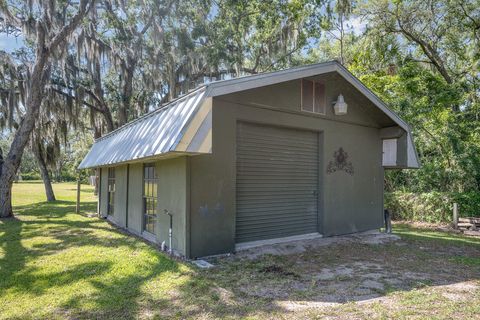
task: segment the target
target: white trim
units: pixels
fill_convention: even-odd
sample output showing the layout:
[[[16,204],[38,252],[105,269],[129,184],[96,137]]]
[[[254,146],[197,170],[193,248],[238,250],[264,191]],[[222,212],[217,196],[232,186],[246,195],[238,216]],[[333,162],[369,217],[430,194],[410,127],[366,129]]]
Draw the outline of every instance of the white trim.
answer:
[[[238,251],[245,250],[261,246],[268,245],[283,243],[295,241],[314,239],[321,238],[324,236],[319,233],[310,233],[308,234],[298,235],[286,237],[270,239],[253,241],[249,242],[237,243],[235,246],[235,250]]]

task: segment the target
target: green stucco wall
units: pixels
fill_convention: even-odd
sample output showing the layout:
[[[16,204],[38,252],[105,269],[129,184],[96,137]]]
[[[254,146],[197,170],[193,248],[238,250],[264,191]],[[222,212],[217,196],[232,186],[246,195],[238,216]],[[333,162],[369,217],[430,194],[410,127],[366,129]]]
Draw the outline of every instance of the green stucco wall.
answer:
[[[158,219],[156,232],[157,242],[160,243],[164,241],[168,246],[168,242],[169,217],[164,213],[167,209],[173,216],[172,220],[173,224],[172,241],[172,247],[184,256],[186,252],[186,224],[187,202],[187,162],[187,157],[178,157],[180,158],[169,159],[158,161],[156,165],[158,177]]]
[[[169,226],[169,218],[164,212],[165,208],[173,214],[173,230],[172,245],[173,249],[182,255],[186,255],[187,245],[186,224],[187,220],[188,178],[187,171],[188,157],[182,157],[155,161],[158,179],[158,215],[155,236],[154,242],[160,244],[164,241],[169,244],[168,232]],[[115,209],[114,216],[108,218],[115,224],[139,236],[143,236],[143,163],[132,163],[127,165],[115,166],[116,185],[115,200]],[[101,184],[102,190],[101,194],[100,205],[102,216],[106,217],[107,209],[108,168],[101,168],[102,179]],[[127,202],[127,180],[128,182],[128,205]]]
[[[134,163],[129,165],[129,193],[128,216],[128,229],[135,234],[140,235],[142,231],[142,206],[143,174],[143,163]]]
[[[301,111],[300,104],[300,81],[291,81],[276,85],[213,98],[212,127],[212,154],[156,160],[158,179],[158,211],[159,217],[155,235],[158,245],[164,240],[168,245],[168,217],[164,213],[165,208],[173,213],[173,249],[190,258],[216,254],[233,252],[235,248],[236,176],[236,126],[239,121],[315,131],[319,133],[319,199],[318,207],[319,223],[318,232],[326,236],[357,232],[378,228],[382,225],[383,193],[382,143],[379,129],[395,124],[345,81],[334,74],[316,78],[326,83],[326,115],[318,115]],[[138,162],[129,164],[128,219],[121,219],[121,212],[126,212],[126,167],[117,171],[116,215],[120,215],[115,222],[138,235],[142,235],[143,223],[142,208],[143,164]],[[355,172],[351,175],[343,171],[328,173],[327,167],[338,148],[343,148],[348,154]],[[340,93],[344,95],[346,102],[350,105],[346,116],[334,116],[332,104]],[[101,170],[102,179],[100,211],[106,215],[107,201],[107,167]]]
[[[390,121],[368,103],[364,97],[339,79],[327,77],[326,87],[327,103],[325,116],[300,111],[300,81],[293,81],[282,84],[214,98],[213,105],[213,129],[212,154],[195,156],[190,160],[191,197],[190,208],[191,246],[190,257],[197,257],[234,251],[235,246],[236,152],[236,126],[239,121],[303,129],[319,132],[321,139],[319,169],[320,174],[319,197],[319,232],[326,236],[376,229],[382,225],[383,193],[382,143],[379,134],[379,128],[385,125],[391,125]],[[326,172],[327,164],[334,159],[333,154],[341,147],[346,151],[354,167],[354,174],[350,175],[342,171],[331,173]],[[340,117],[333,115],[332,104],[340,92],[349,105],[348,115]]]
[[[126,226],[126,217],[127,209],[126,211],[127,199],[127,165],[115,166],[115,200],[114,198],[115,203],[113,220],[114,220],[116,224],[123,228],[127,227]]]
[[[99,202],[100,200],[100,206],[99,204],[100,211],[99,213],[100,217],[106,217],[107,215],[107,203],[108,183],[108,169],[106,168],[100,168],[101,182],[100,189],[101,187],[100,193],[100,197]]]

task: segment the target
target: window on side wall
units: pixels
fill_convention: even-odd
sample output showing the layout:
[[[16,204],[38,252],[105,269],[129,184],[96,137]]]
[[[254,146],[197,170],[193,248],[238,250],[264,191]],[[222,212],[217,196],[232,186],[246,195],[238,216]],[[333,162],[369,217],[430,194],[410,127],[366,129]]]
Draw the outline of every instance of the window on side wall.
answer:
[[[115,215],[114,214],[114,210],[115,190],[115,168],[108,168],[108,189],[107,198],[108,196],[107,205],[107,214],[111,216]]]
[[[157,178],[156,169],[154,164],[144,164],[144,175],[143,198],[143,223],[144,231],[149,232],[147,233],[155,234],[156,223],[157,219]]]
[[[301,88],[301,107],[302,111],[305,111],[320,114],[325,114],[326,103],[325,86],[323,83],[311,80],[302,79]]]

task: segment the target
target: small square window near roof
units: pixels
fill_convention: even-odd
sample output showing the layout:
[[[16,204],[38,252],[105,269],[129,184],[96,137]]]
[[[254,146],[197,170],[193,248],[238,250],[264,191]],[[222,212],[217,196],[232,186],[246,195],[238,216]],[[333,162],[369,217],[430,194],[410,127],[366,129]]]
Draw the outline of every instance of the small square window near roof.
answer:
[[[302,111],[304,111],[321,114],[325,114],[326,100],[325,90],[325,86],[323,83],[305,79],[302,79],[301,90],[301,107]]]

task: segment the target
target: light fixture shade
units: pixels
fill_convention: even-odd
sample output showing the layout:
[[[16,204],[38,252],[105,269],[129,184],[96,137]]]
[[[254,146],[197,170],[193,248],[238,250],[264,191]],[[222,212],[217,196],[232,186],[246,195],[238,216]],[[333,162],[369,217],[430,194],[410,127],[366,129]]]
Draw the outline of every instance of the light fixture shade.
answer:
[[[335,115],[343,115],[347,114],[348,103],[345,103],[343,95],[340,94],[338,97],[337,101],[335,103],[334,107],[334,111]]]

